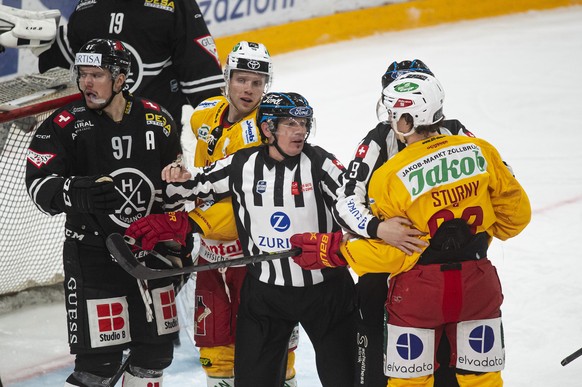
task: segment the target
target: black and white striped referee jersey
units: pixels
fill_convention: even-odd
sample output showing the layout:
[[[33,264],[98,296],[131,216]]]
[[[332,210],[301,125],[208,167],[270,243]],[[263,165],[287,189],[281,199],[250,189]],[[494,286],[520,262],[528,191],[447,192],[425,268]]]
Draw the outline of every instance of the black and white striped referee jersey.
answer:
[[[301,155],[278,162],[271,158],[265,145],[241,150],[207,167],[194,169],[192,178],[188,182],[169,184],[167,193],[170,201],[192,201],[198,198],[218,201],[231,195],[239,237],[245,254],[249,255],[290,249],[290,237],[296,233],[309,232],[331,232],[341,229],[332,216],[331,209],[336,199],[336,192],[340,185],[344,167],[334,156],[318,146],[305,145]],[[276,285],[301,287],[321,283],[327,278],[338,274],[339,269],[304,270],[290,258],[248,265],[248,272],[263,282]]]
[[[353,158],[349,164],[343,180],[343,186],[338,192],[337,202],[334,211],[334,215],[342,227],[354,234],[367,238],[377,238],[377,231],[380,220],[372,214],[369,208],[368,185],[373,173],[377,169],[406,146],[403,142],[399,141],[393,129],[387,121],[381,121],[360,141]],[[449,135],[461,135],[475,137],[472,133],[468,131],[460,121],[454,119],[442,121],[439,133]]]

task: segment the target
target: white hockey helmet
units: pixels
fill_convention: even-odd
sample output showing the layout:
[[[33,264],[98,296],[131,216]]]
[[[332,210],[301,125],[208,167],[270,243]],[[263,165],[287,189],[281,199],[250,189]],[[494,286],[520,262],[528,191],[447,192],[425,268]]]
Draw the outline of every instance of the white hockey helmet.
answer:
[[[241,41],[234,46],[232,51],[228,54],[224,71],[224,76],[226,84],[226,92],[228,96],[228,87],[232,71],[234,70],[254,72],[259,74],[263,74],[267,76],[265,84],[265,92],[269,89],[272,82],[273,73],[272,68],[272,61],[269,53],[264,45],[260,43]]]
[[[437,79],[433,76],[425,73],[415,72],[411,72],[403,75],[388,85],[383,91],[382,102],[388,111],[388,118],[392,126],[393,130],[397,131],[396,124],[403,114],[407,113],[411,115],[413,120],[413,129],[407,134],[412,134],[417,127],[435,124],[444,119],[443,110],[443,104],[445,95],[443,87]]]

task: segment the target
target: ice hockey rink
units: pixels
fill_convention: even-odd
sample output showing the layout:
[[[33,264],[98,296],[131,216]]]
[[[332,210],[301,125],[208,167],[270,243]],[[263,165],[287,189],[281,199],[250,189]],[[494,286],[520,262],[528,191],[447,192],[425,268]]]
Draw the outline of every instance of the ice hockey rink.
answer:
[[[333,152],[347,164],[359,141],[376,123],[375,106],[381,90],[380,79],[389,61],[419,58],[430,66],[446,90],[445,113],[448,118],[457,118],[479,137],[483,137],[497,147],[529,194],[533,209],[533,221],[520,236],[506,242],[493,241],[489,256],[498,269],[504,292],[503,315],[506,351],[506,368],[503,375],[506,385],[513,387],[546,386],[572,387],[581,385],[582,357],[563,368],[559,361],[582,346],[582,255],[579,243],[582,235],[582,63],[582,7],[577,6],[445,25],[429,28],[376,35],[367,38],[312,48],[274,57],[275,78],[272,91],[298,91],[312,103],[317,121],[317,130],[311,141]],[[56,303],[25,308],[0,316],[0,375],[5,386],[23,387],[42,386],[62,386],[73,365],[66,344],[64,305]],[[184,330],[173,365],[166,371],[165,386],[205,386],[203,371],[197,363],[197,353]],[[302,331],[297,356],[298,384],[302,387],[320,386],[315,369],[313,352],[307,336]]]

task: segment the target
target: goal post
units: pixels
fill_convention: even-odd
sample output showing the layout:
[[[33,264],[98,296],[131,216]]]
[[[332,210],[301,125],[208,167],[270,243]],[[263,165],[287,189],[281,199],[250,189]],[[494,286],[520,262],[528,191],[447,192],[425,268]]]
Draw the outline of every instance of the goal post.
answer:
[[[0,82],[0,269],[2,273],[0,277],[0,296],[16,293],[35,287],[53,285],[63,281],[62,250],[64,239],[64,215],[49,216],[41,212],[34,204],[27,193],[25,183],[26,159],[28,146],[38,127],[54,110],[80,98],[80,93],[71,79],[70,70],[54,69],[42,74],[32,74]]]

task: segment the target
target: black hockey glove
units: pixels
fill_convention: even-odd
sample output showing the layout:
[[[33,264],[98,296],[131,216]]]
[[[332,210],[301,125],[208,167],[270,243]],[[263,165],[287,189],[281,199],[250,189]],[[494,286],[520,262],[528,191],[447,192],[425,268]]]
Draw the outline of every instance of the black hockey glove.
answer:
[[[174,268],[181,268],[194,265],[192,257],[193,238],[191,233],[186,237],[186,243],[185,247],[174,241],[169,241],[157,244],[155,248],[156,251],[166,258],[166,261],[162,262],[158,258],[158,262],[152,263],[151,267],[162,269],[169,267]],[[172,282],[174,286],[176,294],[181,290],[188,280],[191,274],[185,274],[180,276],[172,277]]]
[[[64,212],[68,213],[72,212],[85,213],[112,213],[122,205],[122,197],[117,191],[112,178],[108,176],[87,176],[71,177],[66,179],[63,188]]]

